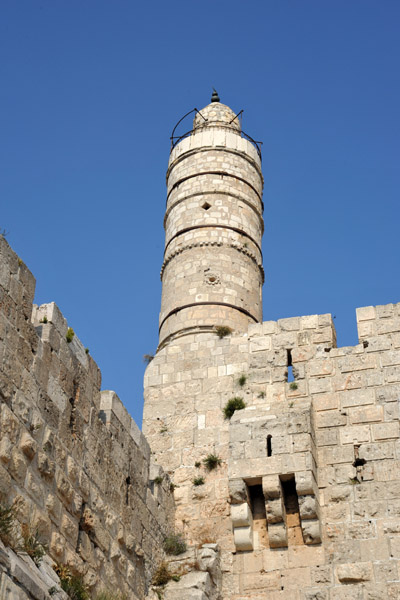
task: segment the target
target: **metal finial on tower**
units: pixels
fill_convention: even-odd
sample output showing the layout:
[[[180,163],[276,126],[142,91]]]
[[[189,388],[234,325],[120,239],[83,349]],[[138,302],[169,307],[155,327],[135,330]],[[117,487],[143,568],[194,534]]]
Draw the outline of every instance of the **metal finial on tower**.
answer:
[[[218,94],[214,87],[211,99],[211,103],[216,102],[220,102],[220,99]]]

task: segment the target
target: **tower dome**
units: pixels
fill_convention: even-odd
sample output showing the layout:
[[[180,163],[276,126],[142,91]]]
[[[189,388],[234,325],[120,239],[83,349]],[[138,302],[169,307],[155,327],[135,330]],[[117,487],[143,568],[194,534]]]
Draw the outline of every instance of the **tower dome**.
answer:
[[[230,107],[219,102],[212,102],[196,114],[193,124],[193,129],[195,130],[207,127],[225,127],[240,131],[241,127],[239,119]]]

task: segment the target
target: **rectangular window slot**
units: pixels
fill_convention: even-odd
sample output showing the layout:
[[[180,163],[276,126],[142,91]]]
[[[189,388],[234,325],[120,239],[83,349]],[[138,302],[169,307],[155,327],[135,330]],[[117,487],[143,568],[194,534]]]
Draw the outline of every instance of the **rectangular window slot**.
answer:
[[[266,516],[265,500],[261,483],[254,485],[248,485],[248,489],[253,520],[253,527],[254,549],[261,548],[265,548],[269,547],[268,538]]]
[[[299,510],[298,497],[296,489],[295,478],[293,474],[289,475],[281,476],[281,481],[283,497],[286,515],[286,525],[288,536],[288,545],[300,545],[304,544],[301,525]]]
[[[268,435],[267,438],[267,455],[269,458],[272,454],[272,435]]]
[[[293,372],[291,350],[289,350],[291,349],[287,350],[287,364],[288,370],[287,368],[288,373],[287,376],[287,380],[288,382],[292,382],[295,380]]]

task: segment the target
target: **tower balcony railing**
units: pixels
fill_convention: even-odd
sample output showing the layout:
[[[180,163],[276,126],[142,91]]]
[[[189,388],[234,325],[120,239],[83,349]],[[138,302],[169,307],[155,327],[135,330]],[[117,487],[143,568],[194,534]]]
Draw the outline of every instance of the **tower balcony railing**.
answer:
[[[178,143],[195,132],[197,129],[192,129],[180,135],[174,135],[177,128],[180,123],[189,115],[194,112],[198,114],[206,121],[206,120],[198,109],[194,108],[183,116],[176,124],[174,128],[170,137],[171,143],[171,147],[170,151],[172,151]],[[262,141],[256,141],[249,135],[240,129],[235,131],[243,138],[248,140],[255,147],[261,161],[262,157],[261,149]],[[236,115],[232,121],[240,116],[243,112],[243,110]]]

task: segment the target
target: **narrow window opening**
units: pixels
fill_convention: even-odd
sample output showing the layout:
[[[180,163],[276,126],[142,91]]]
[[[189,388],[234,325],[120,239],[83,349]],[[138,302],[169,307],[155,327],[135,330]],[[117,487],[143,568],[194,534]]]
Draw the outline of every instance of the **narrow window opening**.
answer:
[[[288,545],[301,545],[304,543],[302,534],[300,518],[298,498],[295,481],[295,476],[292,474],[287,476],[281,477],[281,481],[283,497],[286,514],[286,525],[288,533]]]
[[[292,356],[290,348],[288,351],[287,349],[287,381],[289,382],[293,382],[295,379],[293,372],[292,361]]]
[[[202,206],[202,207],[205,211],[209,210],[210,207],[211,209],[211,205],[207,202],[205,202]]]
[[[131,483],[131,479],[130,476],[128,476],[125,481],[126,483],[126,493],[125,502],[127,506],[129,503],[129,495]]]
[[[269,458],[272,454],[272,435],[268,435],[267,438],[267,455]]]

